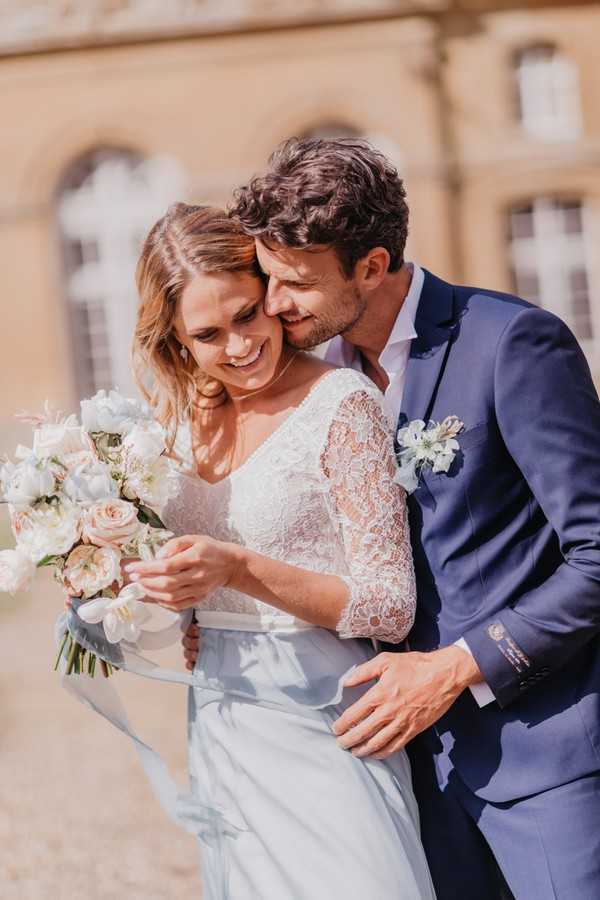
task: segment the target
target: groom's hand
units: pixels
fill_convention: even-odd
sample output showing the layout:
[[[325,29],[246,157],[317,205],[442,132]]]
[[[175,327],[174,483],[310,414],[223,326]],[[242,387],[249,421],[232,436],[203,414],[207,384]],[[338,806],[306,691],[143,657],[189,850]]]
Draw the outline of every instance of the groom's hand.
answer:
[[[357,757],[370,756],[379,759],[386,758],[403,747],[411,740],[438,720],[450,707],[466,687],[483,679],[476,662],[471,655],[459,647],[453,645],[433,652],[382,653],[357,668],[345,682],[345,686],[351,687],[377,679],[376,683],[334,723],[333,730],[341,747],[348,749]]]
[[[186,661],[186,668],[191,671],[193,670],[199,653],[200,645],[200,630],[197,624],[192,620],[181,642],[183,647],[183,654]]]

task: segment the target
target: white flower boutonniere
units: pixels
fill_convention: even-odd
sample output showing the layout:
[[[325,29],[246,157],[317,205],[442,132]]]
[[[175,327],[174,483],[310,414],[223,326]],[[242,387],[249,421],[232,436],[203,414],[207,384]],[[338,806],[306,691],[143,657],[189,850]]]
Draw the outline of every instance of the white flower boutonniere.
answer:
[[[456,438],[465,425],[455,416],[448,416],[440,423],[430,422],[426,425],[423,420],[414,420],[398,431],[397,438],[399,447],[398,458],[399,468],[394,480],[402,486],[410,494],[417,488],[420,472],[428,466],[436,473],[444,473],[448,471],[460,446]]]

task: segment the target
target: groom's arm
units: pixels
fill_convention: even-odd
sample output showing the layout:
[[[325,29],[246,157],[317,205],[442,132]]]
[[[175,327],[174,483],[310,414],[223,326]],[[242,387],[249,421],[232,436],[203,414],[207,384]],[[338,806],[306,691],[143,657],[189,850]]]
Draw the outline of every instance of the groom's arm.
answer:
[[[505,706],[565,664],[574,654],[600,631],[600,406],[585,358],[574,337],[562,322],[545,311],[527,308],[518,314],[505,329],[499,345],[496,367],[496,413],[504,440],[554,531],[562,552],[562,562],[543,583],[491,618],[464,633],[470,653],[455,645],[427,653],[381,654],[358,668],[345,683],[349,686],[376,680],[375,684],[334,723],[333,729],[341,746],[360,756],[388,757],[440,718],[465,689],[483,680],[489,685],[500,705]]]
[[[529,307],[518,314],[507,326],[498,346],[495,376],[496,417],[506,445],[555,532],[562,556],[562,564],[542,583],[497,614],[466,632],[464,638],[484,678],[502,707],[507,705],[561,667],[600,631],[600,405],[584,355],[569,329],[551,313]]]

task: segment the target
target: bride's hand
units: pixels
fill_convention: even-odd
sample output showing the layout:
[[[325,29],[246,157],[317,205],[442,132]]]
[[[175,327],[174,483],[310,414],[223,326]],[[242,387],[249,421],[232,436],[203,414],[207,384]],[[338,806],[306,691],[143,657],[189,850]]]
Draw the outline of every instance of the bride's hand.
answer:
[[[169,540],[163,547],[159,559],[129,564],[124,568],[130,579],[143,587],[148,598],[171,610],[180,611],[196,604],[218,588],[226,586],[232,578],[239,563],[240,548],[234,544],[218,541],[204,535],[187,535]]]

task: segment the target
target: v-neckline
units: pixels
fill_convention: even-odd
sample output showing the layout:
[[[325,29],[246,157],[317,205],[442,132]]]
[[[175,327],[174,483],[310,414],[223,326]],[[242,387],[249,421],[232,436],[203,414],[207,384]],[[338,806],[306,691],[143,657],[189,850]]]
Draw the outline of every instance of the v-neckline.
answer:
[[[215,488],[228,482],[247,467],[261,452],[265,450],[313,397],[318,388],[334,374],[342,370],[335,368],[323,375],[314,383],[299,405],[293,409],[273,431],[262,441],[257,446],[242,463],[222,478],[212,482],[204,478],[196,471],[190,473],[180,472],[184,477],[199,481],[204,485],[210,488]],[[187,423],[190,454],[193,460],[193,451],[190,425]]]

